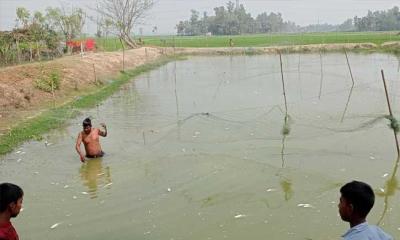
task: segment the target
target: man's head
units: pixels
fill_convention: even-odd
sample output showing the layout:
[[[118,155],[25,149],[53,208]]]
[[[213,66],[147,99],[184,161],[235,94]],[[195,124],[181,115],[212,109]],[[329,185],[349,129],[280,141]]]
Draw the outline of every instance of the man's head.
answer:
[[[0,213],[8,212],[10,215],[10,217],[16,217],[19,213],[21,209],[22,205],[23,195],[23,190],[18,186],[14,184],[10,183],[3,183],[1,184],[0,185]]]
[[[340,215],[343,220],[349,222],[356,218],[361,219],[359,218],[365,219],[368,214],[372,208],[374,204],[375,196],[373,191],[371,187],[367,184],[363,182],[353,181],[348,183],[341,187],[340,192],[341,193],[340,202],[338,206]]]
[[[91,130],[92,125],[91,120],[90,118],[86,118],[85,120],[84,118],[83,125],[83,129],[86,134],[89,134]]]

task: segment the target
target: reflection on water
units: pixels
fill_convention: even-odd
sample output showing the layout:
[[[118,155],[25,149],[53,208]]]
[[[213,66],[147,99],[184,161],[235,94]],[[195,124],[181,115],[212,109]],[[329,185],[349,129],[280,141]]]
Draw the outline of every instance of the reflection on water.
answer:
[[[284,193],[284,197],[285,201],[289,201],[292,198],[293,194],[292,183],[289,179],[285,178],[280,181],[280,185]]]
[[[389,197],[393,197],[395,195],[396,191],[400,189],[398,181],[396,177],[397,172],[400,162],[400,155],[395,162],[395,165],[391,175],[390,174],[390,178],[386,181],[385,186],[384,188],[378,190],[376,194],[377,196],[385,198],[384,199],[384,208],[380,218],[378,221],[377,225],[381,225],[383,222],[386,214],[387,214],[389,207]]]
[[[98,187],[110,187],[112,182],[111,178],[110,167],[103,167],[102,161],[101,157],[96,159],[91,159],[86,161],[81,167],[79,171],[83,184],[88,188],[88,192],[91,198],[97,198],[98,194]]]

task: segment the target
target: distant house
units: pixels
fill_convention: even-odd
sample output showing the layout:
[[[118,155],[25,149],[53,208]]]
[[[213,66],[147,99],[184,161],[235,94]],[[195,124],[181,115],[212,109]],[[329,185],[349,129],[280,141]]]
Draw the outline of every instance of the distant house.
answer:
[[[208,36],[212,36],[212,32],[208,32],[204,35]]]

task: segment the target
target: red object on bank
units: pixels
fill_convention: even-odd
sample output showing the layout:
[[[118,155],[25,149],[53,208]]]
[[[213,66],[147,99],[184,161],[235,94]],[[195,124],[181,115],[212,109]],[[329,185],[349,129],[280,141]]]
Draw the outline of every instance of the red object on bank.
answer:
[[[95,49],[95,40],[90,38],[91,39],[87,39],[85,43],[85,46],[86,50],[91,51]]]
[[[84,48],[84,51],[91,51],[95,50],[95,44],[96,44],[94,39],[90,38],[89,39],[83,40],[71,40],[66,42],[66,45],[76,51],[80,51],[81,45],[82,43],[82,47]]]

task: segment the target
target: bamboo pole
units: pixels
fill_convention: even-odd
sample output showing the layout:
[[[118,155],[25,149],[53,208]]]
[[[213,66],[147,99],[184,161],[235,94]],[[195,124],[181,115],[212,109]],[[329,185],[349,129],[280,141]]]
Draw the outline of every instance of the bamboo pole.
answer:
[[[288,112],[287,102],[286,95],[285,85],[283,72],[283,68],[281,52],[279,51],[280,64],[281,76],[283,91],[285,107],[285,119],[287,118]]]
[[[319,95],[319,99],[321,99],[322,90],[323,78],[323,69],[322,56],[321,51],[319,52],[320,58],[320,84]]]
[[[176,67],[176,59],[174,62],[174,89],[176,104],[176,110],[177,120],[179,123],[179,105],[177,91],[177,84]]]
[[[301,73],[300,69],[301,65],[301,54],[299,54],[298,57],[298,78],[299,86],[300,98],[303,100],[302,86]]]
[[[355,82],[354,81],[354,80],[351,68],[348,57],[346,50],[345,48],[344,50],[344,54],[345,52],[346,59],[350,74],[352,82],[353,86]]]
[[[383,69],[382,71],[381,69],[381,73],[384,86],[386,98],[389,111],[390,117],[393,118],[393,115],[390,103],[387,87],[385,78]],[[400,155],[400,151],[399,144],[396,132],[395,133],[395,129],[393,129],[394,137],[395,137],[396,147],[398,155],[399,157]]]

